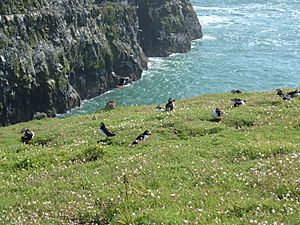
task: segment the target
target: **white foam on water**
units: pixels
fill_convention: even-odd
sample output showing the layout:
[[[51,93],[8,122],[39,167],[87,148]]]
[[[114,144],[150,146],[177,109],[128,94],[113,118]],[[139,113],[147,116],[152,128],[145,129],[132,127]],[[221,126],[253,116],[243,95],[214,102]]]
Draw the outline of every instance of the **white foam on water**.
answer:
[[[194,10],[202,12],[200,11],[217,11],[221,12],[219,11],[230,12],[235,12],[239,11],[240,8],[236,7],[214,7],[208,6],[210,7],[202,6],[194,6],[194,8],[193,6]]]
[[[180,54],[181,53],[171,53],[173,54],[169,55],[169,57],[173,57]]]
[[[160,64],[165,61],[165,58],[161,57],[149,57],[148,60],[148,66],[149,68]]]
[[[191,42],[191,49],[195,48],[198,42],[199,42],[203,40],[203,36],[202,38],[196,39]]]
[[[153,57],[149,58],[149,60],[148,68],[147,72],[152,70],[153,68],[157,68],[162,69],[166,68],[165,62],[168,61],[168,57]],[[171,58],[172,57],[173,57],[177,54],[172,54]]]
[[[226,17],[219,16],[215,15],[212,15],[208,16],[198,16],[199,21],[202,26],[206,26],[211,24],[215,24],[228,23],[229,19]]]
[[[202,39],[200,40],[205,41],[210,41],[217,40],[217,38],[209,35],[204,35]]]

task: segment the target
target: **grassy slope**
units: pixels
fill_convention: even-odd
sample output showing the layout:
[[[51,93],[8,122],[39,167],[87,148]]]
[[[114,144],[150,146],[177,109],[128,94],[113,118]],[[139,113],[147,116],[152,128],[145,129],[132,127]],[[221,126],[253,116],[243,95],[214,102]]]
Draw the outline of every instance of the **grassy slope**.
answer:
[[[269,223],[300,224],[300,115],[300,97],[289,103],[282,100],[272,92],[267,93],[245,93],[237,96],[247,99],[247,105],[237,108],[230,108],[230,99],[235,95],[229,94],[207,95],[187,100],[177,101],[177,110],[171,113],[156,113],[153,106],[131,107],[118,108],[112,111],[61,119],[51,119],[27,122],[0,129],[0,224],[91,224],[95,223],[124,224],[232,224]],[[105,122],[108,128],[118,134],[110,143],[101,142],[97,144],[100,139],[97,129],[101,121]],[[21,127],[27,127],[35,131],[36,136],[30,146],[19,142]],[[154,133],[146,142],[135,147],[129,146],[133,139],[147,128]],[[218,123],[211,120],[210,111],[217,106],[225,111],[224,119]]]

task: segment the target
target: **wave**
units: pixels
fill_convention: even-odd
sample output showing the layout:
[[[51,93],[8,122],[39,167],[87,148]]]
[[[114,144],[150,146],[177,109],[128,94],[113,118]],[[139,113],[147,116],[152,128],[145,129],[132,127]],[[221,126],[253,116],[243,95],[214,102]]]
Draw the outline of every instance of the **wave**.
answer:
[[[211,16],[198,16],[198,19],[203,27],[204,26],[211,24],[215,24],[228,23],[229,19],[226,17],[219,16],[213,15],[209,15]]]
[[[208,6],[210,7],[202,6],[194,6],[194,8],[193,6],[194,10],[199,11],[213,11],[211,10],[218,11],[225,11],[229,12],[228,11],[230,12],[235,11],[240,9],[237,7],[231,7],[233,8],[229,7],[231,8],[227,7],[214,7]]]
[[[202,39],[202,41],[208,40],[207,41],[217,40],[217,38],[209,35],[204,35]]]
[[[173,54],[169,55],[169,57],[173,57],[180,54],[181,53],[171,53]]]

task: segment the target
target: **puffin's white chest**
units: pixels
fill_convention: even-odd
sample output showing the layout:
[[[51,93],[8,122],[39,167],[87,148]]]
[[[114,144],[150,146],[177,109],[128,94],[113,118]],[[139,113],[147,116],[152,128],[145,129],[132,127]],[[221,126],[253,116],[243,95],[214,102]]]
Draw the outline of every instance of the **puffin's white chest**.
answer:
[[[99,134],[102,136],[107,137],[107,135],[103,130],[99,128]]]

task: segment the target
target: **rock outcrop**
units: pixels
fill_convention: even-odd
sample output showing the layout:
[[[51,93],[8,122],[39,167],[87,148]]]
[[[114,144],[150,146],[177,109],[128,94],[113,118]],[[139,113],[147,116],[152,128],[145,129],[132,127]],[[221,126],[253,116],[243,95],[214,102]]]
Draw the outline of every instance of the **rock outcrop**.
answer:
[[[143,49],[147,56],[166,56],[176,52],[187,52],[191,47],[191,40],[197,39],[202,37],[202,32],[200,24],[189,0],[136,0],[138,6],[137,13],[139,18],[141,33],[141,38],[140,42]]]
[[[12,0],[0,2],[0,125],[7,125],[22,121],[30,120],[36,112],[44,112],[51,116],[55,113],[62,113],[74,107],[79,106],[82,99],[88,99],[103,93],[119,84],[119,77],[111,75],[113,71],[120,76],[129,78],[134,81],[140,78],[143,70],[147,69],[147,56],[165,56],[174,52],[184,52],[190,49],[191,40],[202,36],[200,25],[189,1],[185,0],[135,0],[129,1],[85,0]]]

